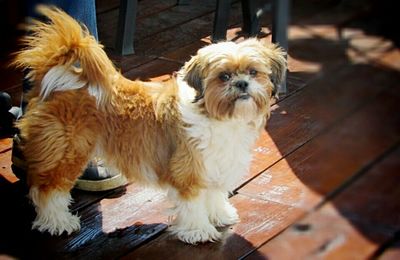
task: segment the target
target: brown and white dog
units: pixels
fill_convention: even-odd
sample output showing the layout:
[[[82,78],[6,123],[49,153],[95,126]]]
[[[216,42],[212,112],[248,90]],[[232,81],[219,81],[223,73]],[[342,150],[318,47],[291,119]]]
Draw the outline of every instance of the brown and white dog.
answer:
[[[79,217],[70,213],[68,208],[71,202],[70,190],[92,156],[99,155],[110,165],[125,175],[128,179],[162,187],[168,189],[168,196],[175,205],[171,230],[182,241],[193,244],[218,240],[221,235],[216,227],[234,224],[239,220],[236,210],[228,201],[228,194],[248,171],[254,143],[269,116],[272,93],[283,79],[287,67],[283,50],[272,44],[263,44],[253,38],[239,43],[223,42],[203,47],[169,81],[157,83],[127,80],[117,71],[101,47],[86,29],[65,13],[55,8],[40,6],[38,11],[47,18],[47,23],[34,21],[29,28],[31,34],[23,39],[26,48],[17,53],[14,65],[29,70],[28,78],[34,84],[25,116],[18,123],[24,143],[23,151],[28,165],[29,194],[37,213],[32,228],[58,235],[64,232],[70,233],[80,229]]]

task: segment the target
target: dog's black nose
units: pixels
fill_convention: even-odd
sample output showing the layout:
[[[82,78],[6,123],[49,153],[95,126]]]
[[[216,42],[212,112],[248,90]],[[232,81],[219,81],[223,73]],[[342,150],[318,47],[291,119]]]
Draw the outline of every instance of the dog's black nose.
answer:
[[[246,91],[248,86],[248,82],[244,80],[240,80],[236,82],[235,85],[237,88],[243,91]]]

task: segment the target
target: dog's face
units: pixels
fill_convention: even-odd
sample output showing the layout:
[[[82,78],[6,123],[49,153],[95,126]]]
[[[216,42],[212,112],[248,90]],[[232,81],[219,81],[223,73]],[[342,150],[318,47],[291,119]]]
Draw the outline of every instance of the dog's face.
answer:
[[[220,120],[227,119],[234,117],[248,117],[253,115],[264,114],[268,112],[271,98],[284,78],[286,70],[286,64],[285,53],[279,48],[272,44],[265,45],[255,39],[250,39],[239,43],[225,42],[209,45],[199,50],[196,56],[186,63],[183,69],[184,80],[192,87],[196,90],[197,96],[193,102],[199,103],[202,108],[209,116]]]

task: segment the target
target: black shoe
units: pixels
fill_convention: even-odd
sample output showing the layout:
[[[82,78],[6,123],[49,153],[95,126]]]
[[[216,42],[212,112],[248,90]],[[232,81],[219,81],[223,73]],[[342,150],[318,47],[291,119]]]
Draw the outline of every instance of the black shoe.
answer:
[[[100,158],[96,158],[90,161],[82,176],[76,181],[75,188],[80,190],[89,191],[104,191],[114,189],[127,184],[126,178],[119,173],[110,170],[109,168],[105,167],[104,163]]]

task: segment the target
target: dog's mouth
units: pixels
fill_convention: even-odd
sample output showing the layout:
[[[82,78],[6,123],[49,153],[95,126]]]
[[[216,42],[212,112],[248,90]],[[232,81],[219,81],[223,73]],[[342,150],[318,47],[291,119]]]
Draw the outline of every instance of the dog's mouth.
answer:
[[[246,100],[252,97],[250,95],[249,93],[242,92],[244,93],[240,93],[237,97],[236,100]]]

